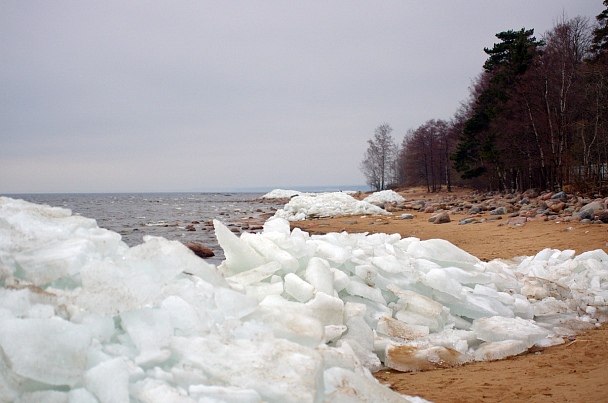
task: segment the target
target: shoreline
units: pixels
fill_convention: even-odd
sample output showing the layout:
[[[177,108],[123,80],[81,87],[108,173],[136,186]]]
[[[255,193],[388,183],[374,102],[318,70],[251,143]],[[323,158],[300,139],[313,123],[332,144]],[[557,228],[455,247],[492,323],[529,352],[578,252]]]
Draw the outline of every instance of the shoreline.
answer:
[[[467,363],[461,366],[416,372],[401,372],[385,369],[372,374],[382,383],[399,393],[424,398],[436,403],[461,402],[545,402],[566,401],[573,402],[608,401],[608,390],[605,386],[605,375],[608,371],[608,322],[592,330],[579,330],[578,334],[563,344],[542,349],[534,349],[520,355],[496,361]],[[546,221],[544,217],[528,220],[523,224],[509,224],[509,216],[491,216],[488,210],[475,216],[487,219],[474,224],[459,225],[459,220],[473,216],[468,214],[450,214],[454,220],[439,225],[428,221],[437,213],[406,210],[398,210],[391,216],[350,216],[308,219],[289,223],[292,229],[297,227],[313,235],[345,231],[351,233],[399,233],[403,238],[413,236],[423,240],[435,238],[444,239],[484,261],[496,259],[514,260],[522,256],[532,256],[546,248],[563,250],[572,249],[578,255],[584,252],[600,249],[608,253],[608,225],[565,220],[561,218]],[[398,192],[408,199],[422,198],[433,203],[447,196],[456,200],[458,196],[450,194],[412,194]],[[413,214],[411,219],[401,219],[401,213]]]

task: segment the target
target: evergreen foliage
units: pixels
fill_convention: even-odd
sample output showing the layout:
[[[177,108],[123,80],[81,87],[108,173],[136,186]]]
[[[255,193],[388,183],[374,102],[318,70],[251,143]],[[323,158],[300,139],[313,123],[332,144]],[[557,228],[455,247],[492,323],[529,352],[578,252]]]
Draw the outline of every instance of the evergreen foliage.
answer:
[[[608,0],[604,0],[603,4],[607,8],[595,17],[599,26],[594,30],[593,35],[593,43],[591,47],[591,51],[595,54],[596,61],[598,59],[602,59],[606,60],[608,57]]]
[[[533,35],[535,30],[523,28],[519,31],[512,31],[500,32],[495,36],[502,41],[493,45],[493,49],[483,48],[489,56],[484,65],[485,74],[489,74],[491,78],[487,87],[477,99],[473,114],[470,119],[466,121],[456,150],[452,157],[455,169],[460,173],[462,179],[468,179],[475,178],[487,173],[491,169],[495,171],[500,170],[501,166],[500,154],[496,146],[497,133],[493,123],[502,110],[504,105],[510,99],[510,90],[517,78],[525,73],[532,63],[538,47],[543,45],[543,41],[537,41]]]

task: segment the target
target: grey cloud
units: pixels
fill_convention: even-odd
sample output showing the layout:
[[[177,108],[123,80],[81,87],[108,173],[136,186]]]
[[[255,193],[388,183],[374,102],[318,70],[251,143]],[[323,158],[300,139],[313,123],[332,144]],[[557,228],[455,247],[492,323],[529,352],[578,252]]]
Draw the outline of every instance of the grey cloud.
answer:
[[[355,2],[157,2],[3,2],[0,6],[0,139],[0,192],[37,191],[185,190],[223,187],[363,184],[364,179],[357,167],[374,128],[385,121],[391,124],[398,143],[407,130],[433,118],[449,118],[468,94],[467,88],[486,58],[482,47],[493,45],[495,32],[527,26],[536,28],[539,37],[561,14],[594,16],[602,10],[601,2],[555,1],[526,1],[496,2],[459,0],[430,2],[405,1]]]

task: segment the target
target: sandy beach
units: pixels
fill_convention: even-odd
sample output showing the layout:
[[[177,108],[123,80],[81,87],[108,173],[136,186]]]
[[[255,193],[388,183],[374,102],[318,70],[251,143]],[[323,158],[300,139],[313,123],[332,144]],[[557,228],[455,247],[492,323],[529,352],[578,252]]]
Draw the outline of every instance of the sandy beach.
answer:
[[[412,373],[401,373],[390,370],[379,371],[375,375],[380,381],[400,393],[419,396],[437,403],[454,402],[591,402],[608,401],[608,387],[606,383],[608,371],[608,327],[605,323],[601,328],[583,330],[572,340],[566,340],[565,344],[541,350],[533,349],[525,354],[501,361],[472,363],[459,367]],[[312,234],[335,232],[399,233],[403,237],[413,236],[423,240],[435,238],[445,239],[484,261],[534,255],[545,248],[575,250],[576,254],[597,249],[608,251],[608,224],[596,224],[567,221],[561,217],[546,221],[542,218],[533,219],[522,225],[508,224],[509,216],[492,216],[487,212],[476,217],[486,219],[476,224],[459,225],[459,221],[470,216],[466,214],[453,215],[451,223],[437,224],[427,221],[435,214],[416,211],[399,211],[390,216],[361,216],[314,219],[291,223],[293,227],[298,227]],[[466,197],[466,189],[450,194],[446,193],[432,194],[419,190],[401,193],[407,200],[424,199],[431,202],[449,197]],[[402,213],[412,213],[413,219],[400,218]]]

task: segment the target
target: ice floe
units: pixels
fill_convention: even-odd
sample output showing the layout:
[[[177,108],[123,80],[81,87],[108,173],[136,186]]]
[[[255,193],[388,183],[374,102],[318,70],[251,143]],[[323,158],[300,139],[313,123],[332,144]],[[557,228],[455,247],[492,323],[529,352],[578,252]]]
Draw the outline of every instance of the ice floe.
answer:
[[[306,193],[295,190],[275,189],[261,196],[262,199],[288,199],[294,196],[302,195],[303,194],[308,194]]]
[[[358,200],[349,194],[342,192],[332,192],[328,193],[308,194],[293,197],[283,208],[278,210],[275,214],[276,217],[284,218],[290,221],[298,221],[310,218],[330,217],[356,215],[372,215],[389,214],[383,209],[366,201]]]
[[[394,203],[401,203],[405,201],[403,197],[394,191],[392,190],[384,190],[380,191],[377,191],[366,197],[363,200],[369,203],[375,204]]]

